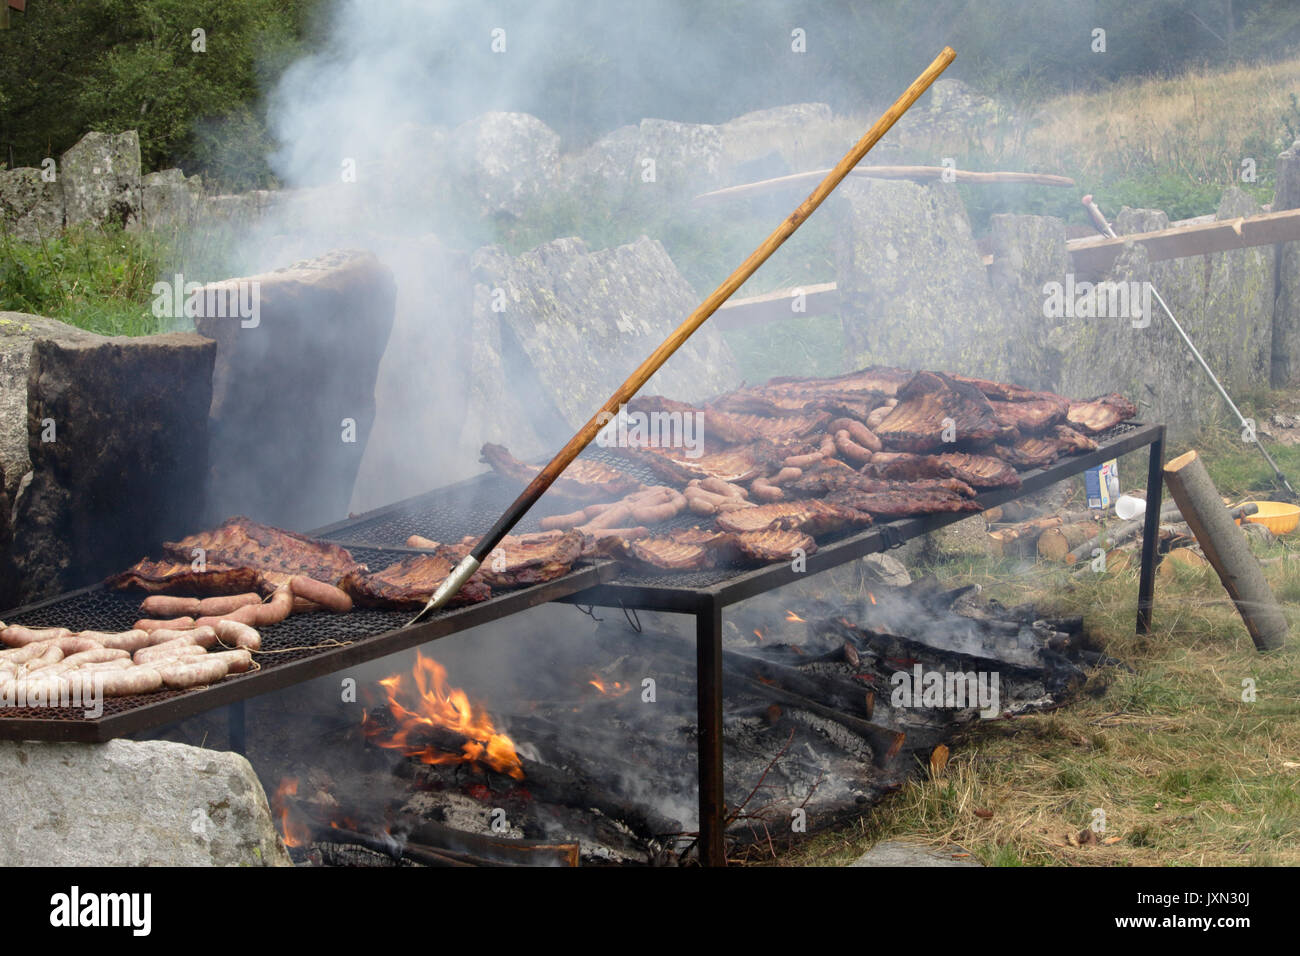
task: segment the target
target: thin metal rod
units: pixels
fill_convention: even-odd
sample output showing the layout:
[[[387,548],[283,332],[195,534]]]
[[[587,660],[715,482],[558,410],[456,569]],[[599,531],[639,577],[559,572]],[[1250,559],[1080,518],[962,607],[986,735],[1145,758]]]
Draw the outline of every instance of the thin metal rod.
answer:
[[[957,54],[947,46],[913,82],[795,210],[651,353],[543,469],[539,472],[456,569],[454,585],[451,575],[410,623],[416,623],[429,612],[444,605],[473,572],[469,562],[482,563],[524,515],[578,455],[692,334],[807,220],[859,162],[951,63]]]
[[[696,615],[698,745],[699,852],[702,865],[712,867],[725,866],[724,830],[725,822],[723,755],[723,718],[722,615],[720,602],[714,599],[706,610]]]
[[[1160,426],[1159,436],[1149,447],[1147,499],[1141,556],[1136,633],[1144,636],[1150,632],[1153,600],[1155,562],[1163,488],[1163,475],[1164,427]]]
[[[1154,284],[1147,282],[1154,296],[1175,329],[1244,429],[1251,432],[1255,444],[1271,468],[1275,477],[1293,498],[1300,497],[1275,462],[1263,444],[1254,433],[1254,426],[1244,417],[1187,333],[1178,321]],[[1099,232],[1111,239],[1119,238],[1110,223],[1104,216],[1089,194],[1082,198],[1082,203]]]

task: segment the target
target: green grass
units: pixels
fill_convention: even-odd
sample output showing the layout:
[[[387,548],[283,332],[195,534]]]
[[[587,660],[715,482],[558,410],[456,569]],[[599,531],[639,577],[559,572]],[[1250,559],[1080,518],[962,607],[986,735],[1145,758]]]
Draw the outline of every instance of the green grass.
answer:
[[[150,313],[151,288],[159,273],[157,251],[153,238],[115,228],[73,228],[57,239],[32,244],[0,236],[0,309],[31,313],[58,319],[78,327],[107,335],[142,335],[159,331],[163,324]]]

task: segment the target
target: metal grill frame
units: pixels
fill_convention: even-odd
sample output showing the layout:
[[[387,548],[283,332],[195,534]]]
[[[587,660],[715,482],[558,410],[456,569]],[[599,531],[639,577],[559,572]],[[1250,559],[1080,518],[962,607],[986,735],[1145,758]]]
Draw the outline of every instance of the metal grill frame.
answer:
[[[733,572],[720,581],[702,587],[665,581],[609,561],[584,562],[556,581],[501,594],[485,602],[436,614],[415,627],[402,627],[256,672],[232,677],[205,689],[189,691],[96,720],[57,718],[0,717],[0,738],[100,742],[152,728],[222,706],[229,706],[232,746],[243,752],[244,700],[455,634],[549,602],[692,614],[696,619],[700,850],[704,865],[725,865],[722,733],[722,614],[724,607],[873,553],[879,553],[973,515],[969,511],[900,519],[875,525],[824,545],[807,558],[803,573],[784,563]],[[1048,467],[1020,473],[1021,487],[984,492],[976,500],[987,509],[1042,489],[1122,455],[1148,447],[1147,499],[1138,593],[1137,634],[1149,633],[1153,598],[1155,551],[1162,494],[1165,425],[1129,422],[1104,435],[1098,449],[1069,457]],[[413,550],[386,543],[352,540],[349,535],[367,524],[439,502],[484,480],[478,476],[317,530],[312,534],[350,547],[402,551]],[[4,613],[10,620],[102,588],[97,585]]]

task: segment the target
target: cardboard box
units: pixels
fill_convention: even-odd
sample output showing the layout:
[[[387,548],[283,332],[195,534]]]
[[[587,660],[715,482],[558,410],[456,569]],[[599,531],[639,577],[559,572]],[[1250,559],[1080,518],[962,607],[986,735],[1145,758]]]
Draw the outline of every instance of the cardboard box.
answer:
[[[1112,459],[1095,468],[1085,471],[1085,483],[1088,508],[1107,510],[1120,493],[1117,460]]]

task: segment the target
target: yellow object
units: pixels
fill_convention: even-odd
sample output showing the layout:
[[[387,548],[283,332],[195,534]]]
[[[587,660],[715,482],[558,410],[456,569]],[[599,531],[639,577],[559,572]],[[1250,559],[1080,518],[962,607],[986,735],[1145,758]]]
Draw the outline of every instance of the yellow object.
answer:
[[[1275,534],[1280,535],[1289,533],[1295,530],[1300,523],[1300,507],[1282,502],[1261,501],[1253,503],[1259,507],[1257,513],[1247,516],[1245,520],[1255,523],[1262,524]]]

